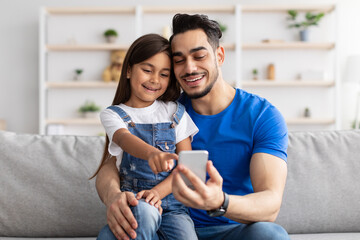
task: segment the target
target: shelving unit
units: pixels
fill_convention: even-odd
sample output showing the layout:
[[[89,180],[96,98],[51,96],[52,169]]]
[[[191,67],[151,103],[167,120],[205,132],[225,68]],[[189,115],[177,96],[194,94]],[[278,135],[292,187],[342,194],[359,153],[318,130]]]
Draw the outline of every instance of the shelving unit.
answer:
[[[339,65],[337,56],[336,9],[336,5],[282,5],[274,6],[257,5],[247,6],[241,6],[242,34],[240,39],[241,51],[241,76],[236,86],[266,98],[276,106],[283,114],[290,130],[325,129],[340,129],[340,120],[338,104],[339,96]],[[292,36],[292,31],[286,28],[286,18],[288,10],[296,10],[303,14],[307,12],[325,12],[325,16],[319,27],[313,31],[324,31],[320,34],[308,42],[301,42]],[[316,68],[324,72],[324,77],[316,77],[306,80],[298,80],[298,74],[306,72],[307,68]],[[275,64],[276,70],[275,80],[266,80],[266,68],[269,63]],[[251,72],[253,68],[261,69],[263,73],[259,80],[251,80]],[[312,116],[308,118],[303,117],[305,108],[311,108]],[[260,13],[264,26],[254,23]],[[332,24],[328,19],[334,20]],[[248,22],[252,23],[250,28]]]
[[[171,18],[177,12],[207,14],[211,18],[222,22],[228,25],[228,30],[222,43],[226,51],[226,59],[223,69],[223,76],[233,85],[256,93],[267,98],[272,102],[272,96],[281,98],[281,104],[298,93],[305,92],[307,98],[316,91],[323,93],[334,92],[331,96],[326,96],[324,100],[317,100],[315,105],[320,109],[324,105],[332,105],[327,107],[330,113],[322,114],[314,114],[313,118],[303,118],[291,110],[279,108],[285,117],[290,129],[294,125],[306,128],[312,126],[319,128],[336,128],[340,126],[337,106],[336,102],[339,97],[339,80],[338,65],[336,56],[337,48],[337,42],[336,38],[330,40],[326,38],[311,42],[302,42],[292,39],[285,39],[281,42],[262,42],[263,39],[247,38],[251,33],[246,31],[246,26],[249,26],[248,14],[270,14],[270,18],[277,18],[274,14],[281,14],[285,19],[287,10],[294,9],[301,11],[321,11],[331,15],[337,8],[333,5],[238,5],[194,6],[152,6],[140,5],[129,7],[60,7],[42,8],[40,12],[40,33],[39,50],[40,57],[39,70],[40,74],[39,81],[39,126],[41,134],[47,134],[47,126],[60,125],[66,129],[63,134],[79,134],[94,135],[99,133],[102,129],[99,119],[90,119],[80,118],[76,108],[89,98],[99,104],[104,108],[111,103],[117,86],[116,82],[107,83],[100,80],[102,72],[110,63],[110,52],[116,50],[127,50],[131,43],[138,37],[144,34],[152,32],[162,34],[163,27],[171,25]],[[273,81],[263,79],[255,81],[245,74],[248,70],[245,65],[252,59],[265,59],[277,53],[288,55],[294,52],[300,52],[309,55],[314,52],[319,55],[330,52],[334,53],[331,61],[334,71],[328,79],[314,79],[307,81],[299,81],[293,76],[281,76]],[[116,43],[108,44],[102,39],[102,32],[106,27],[117,28],[120,33],[120,38]],[[73,81],[71,71],[79,66],[85,69],[83,79],[79,81]],[[290,66],[292,59],[288,59],[283,67]],[[261,38],[274,37],[264,33]],[[75,43],[67,38],[76,38]],[[83,128],[80,133],[75,130],[79,128]],[[274,29],[285,28],[279,25]],[[262,31],[259,27],[256,32]]]
[[[49,126],[60,126],[64,134],[79,134],[76,129],[82,127],[81,134],[87,131],[87,135],[98,134],[102,129],[99,119],[90,119],[80,118],[77,109],[86,99],[93,100],[104,108],[111,103],[117,86],[116,82],[106,83],[101,80],[101,73],[110,62],[110,52],[117,50],[127,50],[132,42],[141,35],[152,32],[162,34],[163,27],[171,25],[172,15],[178,12],[201,13],[216,16],[230,16],[228,24],[235,22],[235,14],[237,6],[233,5],[225,6],[193,6],[189,7],[183,6],[159,7],[137,5],[132,7],[67,7],[63,8],[55,7],[40,9],[40,70],[39,88],[40,94],[39,126],[41,134],[47,134]],[[79,81],[73,81],[70,73],[72,69],[78,68],[79,63],[95,59],[99,57],[99,63],[84,68],[84,73],[94,70]],[[100,36],[105,27],[112,26],[121,34],[117,43],[107,44]],[[228,52],[236,52],[236,41],[227,41],[222,44]],[[68,41],[67,38],[72,38],[75,34],[76,41]],[[159,16],[164,19],[158,21],[153,19]],[[166,18],[170,23],[163,22]],[[58,66],[64,68],[58,71]],[[50,132],[60,132],[56,129]],[[237,27],[233,26],[234,33]],[[122,27],[116,25],[123,23]],[[98,25],[105,26],[101,29]],[[84,54],[87,57],[81,58]],[[121,19],[124,15],[126,19]],[[74,33],[79,28],[79,32]],[[97,36],[93,35],[97,31]],[[64,75],[64,71],[69,72]],[[60,30],[61,34],[56,32]],[[84,36],[92,36],[87,38]]]

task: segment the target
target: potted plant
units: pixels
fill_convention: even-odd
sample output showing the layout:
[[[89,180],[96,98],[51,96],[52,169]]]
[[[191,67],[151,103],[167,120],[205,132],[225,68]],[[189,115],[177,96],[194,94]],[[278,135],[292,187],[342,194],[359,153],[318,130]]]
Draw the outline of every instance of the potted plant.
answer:
[[[311,117],[311,113],[309,107],[306,107],[304,110],[304,117],[306,118],[310,118]]]
[[[101,109],[100,106],[96,105],[93,101],[86,101],[81,107],[80,105],[79,111],[82,115],[82,117],[89,118],[95,118],[100,110]]]
[[[219,26],[222,33],[221,41],[223,41],[225,33],[227,29],[227,25],[224,24],[219,21],[218,22]]]
[[[305,15],[305,19],[304,21],[296,22],[296,19],[299,13],[295,10],[290,10],[289,9],[288,14],[289,15],[288,20],[292,22],[288,27],[291,28],[296,28],[300,29],[300,40],[303,41],[308,41],[309,38],[308,34],[308,28],[311,26],[318,26],[319,21],[323,18],[325,14],[321,12],[316,14],[309,12],[308,11]]]
[[[356,124],[356,120],[354,120],[351,125],[352,129],[360,129],[360,124],[359,122],[357,127]]]
[[[83,73],[83,69],[75,69],[75,73],[74,80],[76,81],[81,79],[81,74]]]
[[[106,37],[107,42],[112,43],[114,43],[116,40],[118,36],[118,34],[116,30],[113,29],[109,29],[104,32],[105,39]]]
[[[257,80],[258,78],[258,70],[255,68],[252,70],[253,80]]]

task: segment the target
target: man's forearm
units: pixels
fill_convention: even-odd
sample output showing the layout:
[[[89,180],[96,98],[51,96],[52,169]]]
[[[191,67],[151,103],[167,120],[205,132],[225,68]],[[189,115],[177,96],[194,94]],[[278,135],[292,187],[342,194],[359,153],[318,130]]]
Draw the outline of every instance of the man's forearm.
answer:
[[[244,196],[236,196],[234,195],[230,196],[229,205],[225,217],[233,220],[238,222],[245,223],[264,221],[273,222],[276,218],[279,212],[281,203],[281,196],[279,196],[274,192],[268,190],[261,192],[254,193]]]
[[[279,212],[286,180],[287,172],[287,165],[283,160],[269,154],[261,153],[257,153],[252,156],[250,167],[250,172],[254,193],[243,196],[231,196],[229,203],[228,212],[226,216],[238,222],[247,221],[253,222],[264,221],[274,222]]]
[[[103,203],[107,206],[109,199],[116,194],[120,192],[120,182],[118,172],[116,165],[116,158],[114,157],[112,158],[107,160],[100,170],[96,178],[96,188],[99,196]]]

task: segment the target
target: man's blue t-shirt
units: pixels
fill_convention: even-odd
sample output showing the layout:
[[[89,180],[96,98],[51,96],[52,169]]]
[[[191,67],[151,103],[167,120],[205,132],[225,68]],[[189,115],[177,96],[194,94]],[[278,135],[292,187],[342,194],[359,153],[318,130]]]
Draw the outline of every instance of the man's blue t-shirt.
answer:
[[[265,99],[237,88],[236,94],[231,104],[223,111],[215,115],[201,115],[195,112],[191,105],[191,101],[184,93],[181,97],[179,101],[184,105],[188,113],[199,129],[199,132],[194,137],[192,144],[193,150],[207,150],[209,153],[209,160],[212,160],[215,167],[219,172],[223,179],[223,191],[231,195],[244,195],[253,193],[253,189],[251,184],[249,167],[251,158],[254,153],[267,153],[278,157],[287,162],[287,153],[288,137],[286,124],[280,112]],[[197,209],[190,208],[191,215],[196,227],[201,227],[231,223],[237,223],[225,217],[219,217],[213,218],[208,216],[206,211]]]

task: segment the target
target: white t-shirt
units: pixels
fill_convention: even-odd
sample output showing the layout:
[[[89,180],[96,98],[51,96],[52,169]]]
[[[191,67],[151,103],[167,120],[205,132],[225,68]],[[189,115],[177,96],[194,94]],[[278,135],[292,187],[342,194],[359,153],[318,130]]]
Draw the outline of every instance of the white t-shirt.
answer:
[[[156,100],[153,104],[147,107],[143,108],[134,108],[127,106],[123,104],[117,105],[120,107],[129,115],[134,123],[151,124],[165,122],[173,122],[173,115],[176,111],[178,105],[174,102],[166,102]],[[116,143],[112,141],[114,133],[119,129],[124,128],[128,129],[128,123],[123,121],[119,115],[115,112],[109,109],[104,109],[100,114],[101,123],[102,123],[109,138],[109,146],[108,151],[112,156],[116,156],[117,160],[117,167],[119,168],[122,159],[123,151]],[[185,111],[179,123],[175,125],[176,144],[180,142],[190,136],[192,141],[193,136],[199,131],[198,129],[186,111]]]

